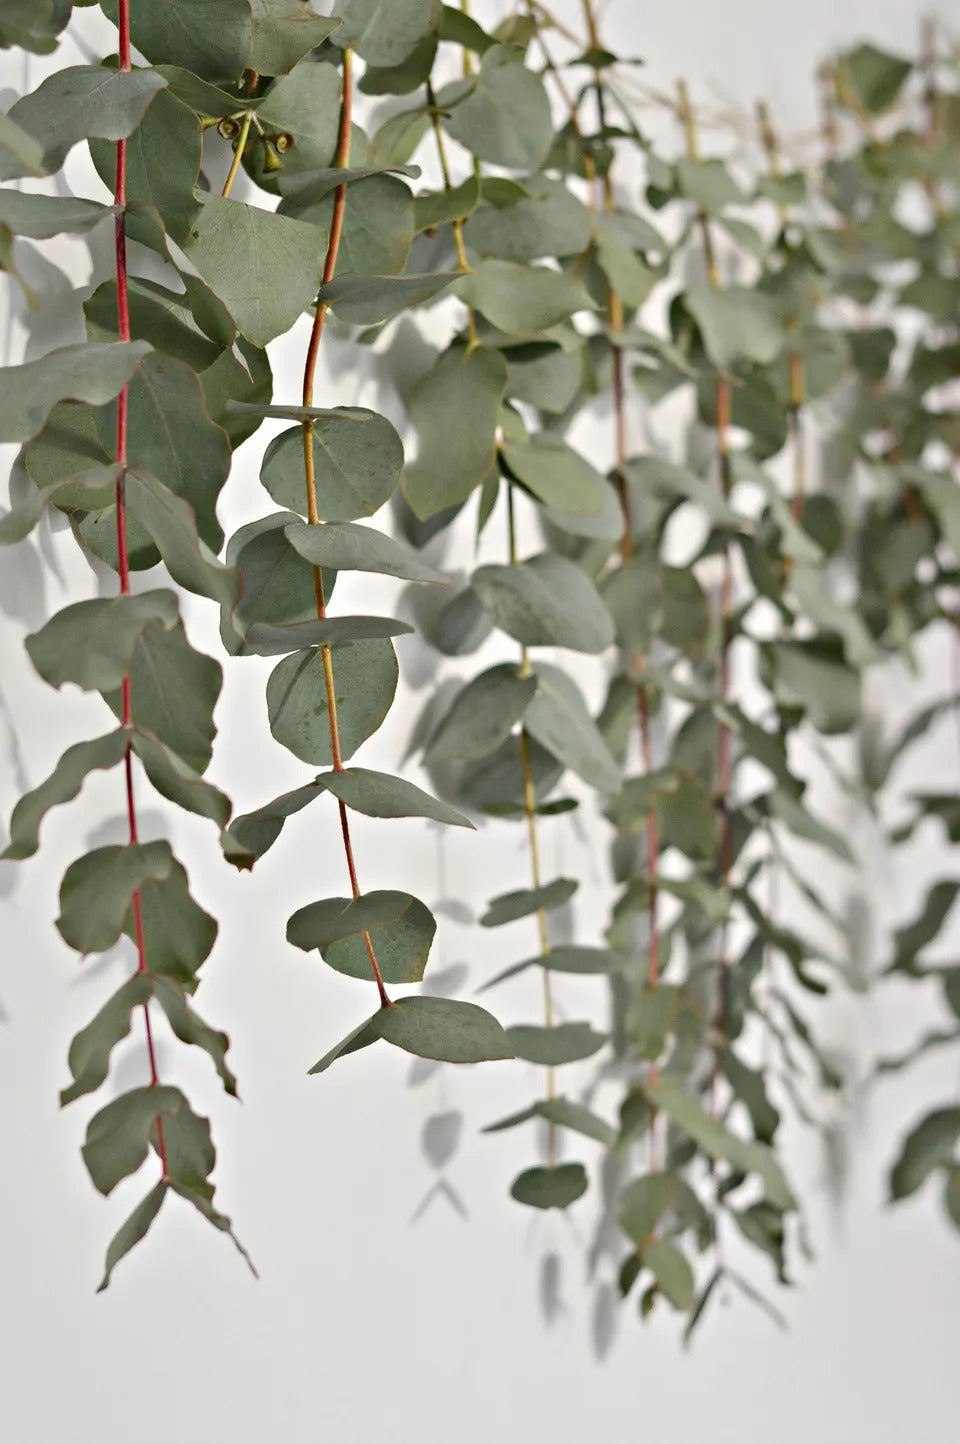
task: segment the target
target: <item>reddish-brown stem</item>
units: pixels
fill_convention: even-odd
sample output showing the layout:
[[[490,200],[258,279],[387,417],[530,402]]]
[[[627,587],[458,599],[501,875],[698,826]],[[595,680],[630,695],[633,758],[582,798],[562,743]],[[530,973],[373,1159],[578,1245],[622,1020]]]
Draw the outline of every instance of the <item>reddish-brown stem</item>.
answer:
[[[121,138],[116,147],[116,170],[114,202],[118,209],[115,224],[115,268],[117,291],[118,333],[120,341],[129,343],[131,336],[125,226],[126,184],[126,143]],[[120,593],[125,596],[130,593],[130,575],[127,536],[124,474],[122,470],[116,482],[116,528]],[[131,747],[128,742],[124,762],[129,841],[135,847],[138,842],[138,834]],[[116,460],[121,469],[127,465],[128,388],[124,385],[118,397],[116,439]],[[130,0],[120,0],[118,14],[120,69],[130,71]],[[148,971],[140,892],[133,892],[132,904],[138,974]],[[143,1008],[151,1087],[158,1087],[159,1080],[149,1007],[145,1001]],[[132,726],[132,703],[130,678],[128,674],[123,678],[121,690],[121,718],[124,728]],[[159,1115],[156,1119],[157,1143],[163,1176],[167,1177],[168,1169],[162,1119]]]
[[[349,166],[353,92],[352,52],[348,49],[343,52],[343,86],[337,146],[334,164],[340,170]],[[324,677],[331,745],[332,764],[335,771],[344,771],[340,738],[331,646],[325,644],[320,647]],[[327,307],[322,298],[317,305],[305,362],[301,402],[305,408],[312,407],[317,366]],[[322,279],[323,286],[328,285],[334,278],[342,235],[348,186],[345,182],[335,189],[331,226]],[[313,420],[306,416],[303,421],[303,448],[308,520],[311,525],[319,524],[313,440]],[[338,804],[343,845],[353,896],[359,898],[361,891],[357,874],[347,808],[342,800]],[[391,1006],[370,934],[364,931],[363,938],[382,1007]],[[313,567],[317,618],[326,619],[326,607],[321,567]]]

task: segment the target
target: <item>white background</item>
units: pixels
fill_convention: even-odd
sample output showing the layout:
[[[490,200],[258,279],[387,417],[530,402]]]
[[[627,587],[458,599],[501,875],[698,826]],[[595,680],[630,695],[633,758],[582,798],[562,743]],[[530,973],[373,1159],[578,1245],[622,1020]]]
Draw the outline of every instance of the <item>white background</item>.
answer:
[[[713,1310],[690,1356],[679,1352],[677,1326],[665,1310],[641,1327],[631,1301],[611,1328],[608,1260],[589,1279],[585,1262],[596,1222],[591,1201],[564,1217],[531,1217],[506,1197],[514,1173],[537,1157],[529,1130],[482,1138],[477,1127],[536,1097],[536,1071],[508,1063],[438,1073],[410,1088],[410,1061],[380,1046],[314,1079],[305,1070],[371,1007],[371,989],[341,979],[283,942],[284,918],[308,900],[344,890],[334,809],[296,818],[252,878],[217,863],[212,836],[145,794],[140,802],[145,836],[173,835],[197,895],[223,925],[198,1000],[206,1018],[230,1032],[243,1105],[217,1094],[208,1061],[164,1042],[160,1069],[214,1119],[219,1204],[231,1214],[262,1275],[255,1284],[230,1246],[176,1200],[167,1204],[148,1241],[121,1265],[107,1294],[94,1296],[105,1242],[149,1184],[138,1178],[104,1202],[87,1182],[78,1152],[87,1117],[107,1094],[58,1111],[68,1040],[130,969],[129,955],[79,964],[52,927],[60,874],[81,850],[122,836],[120,774],[93,778],[78,804],[46,822],[41,856],[27,864],[0,864],[0,996],[7,1020],[0,1030],[0,1225],[0,1420],[12,1444],[373,1444],[486,1444],[490,1439],[570,1444],[585,1438],[652,1437],[674,1444],[703,1440],[897,1444],[908,1434],[947,1439],[954,1419],[960,1256],[932,1195],[890,1212],[882,1207],[884,1170],[896,1141],[924,1101],[954,1097],[956,1061],[940,1059],[856,1101],[844,1121],[850,1169],[842,1204],[831,1204],[822,1152],[806,1133],[789,1132],[792,1173],[814,1204],[808,1224],[818,1260],[797,1270],[797,1288],[779,1299],[790,1325],[783,1334],[741,1298]],[[814,124],[812,70],[826,50],[863,37],[911,51],[921,7],[912,0],[647,5],[611,0],[603,24],[613,48],[646,56],[648,83],[666,90],[682,72],[709,106],[743,108],[765,93],[788,134],[808,133]],[[66,744],[102,727],[101,703],[45,688],[24,662],[21,638],[64,602],[96,593],[98,582],[67,539],[46,530],[0,560],[2,674],[0,816],[49,771]],[[527,880],[519,832],[501,825],[447,837],[442,885],[435,836],[424,824],[359,822],[355,831],[362,885],[407,887],[434,902],[443,888],[476,901]],[[262,693],[268,663],[230,662],[218,717],[228,719],[212,773],[244,811],[304,778],[304,769],[268,737]],[[71,278],[58,282],[24,246],[20,265],[49,298],[34,314],[9,290],[5,363],[80,336],[76,302],[109,267],[109,234],[47,245],[43,254]],[[859,1071],[878,1049],[905,1047],[927,1017],[911,993],[888,989],[868,999],[839,999],[819,1023]],[[566,822],[547,838],[547,866],[584,875],[577,940],[597,942],[606,903],[602,829],[590,823],[595,857]],[[471,987],[535,946],[525,922],[491,936],[442,918],[434,968],[468,960]],[[874,865],[869,905],[879,921],[910,915],[920,878],[948,871],[937,835],[924,836],[908,877],[894,861]],[[256,481],[261,436],[241,453],[220,512],[227,530],[270,508]],[[440,1176],[421,1148],[420,1131],[428,1115],[458,1108],[467,1116],[456,1152]],[[369,766],[395,767],[420,700],[405,684],[391,722],[360,757]],[[945,730],[917,755],[917,767],[950,787],[957,768],[954,733]],[[277,398],[296,393],[303,330],[276,348]],[[877,688],[878,705],[895,721],[918,683],[892,673]],[[537,996],[522,988],[492,996],[506,1021],[536,1018]],[[5,53],[0,64],[9,100],[44,72]],[[133,1039],[118,1055],[113,1088],[143,1079],[143,1046]],[[331,399],[373,402],[372,381],[338,370]],[[467,1205],[466,1221],[440,1196],[417,1223],[411,1218],[439,1175]],[[603,1017],[603,999],[569,985],[560,1002],[569,1015]],[[208,604],[192,601],[186,611],[196,645],[217,648]],[[80,194],[102,195],[77,149],[66,173]],[[79,11],[95,52],[110,49],[112,31]],[[421,680],[417,648],[399,645],[406,683]],[[933,650],[929,690],[942,691],[947,661]],[[356,607],[372,610],[391,595],[385,583]],[[574,23],[578,8],[568,0],[556,9]]]

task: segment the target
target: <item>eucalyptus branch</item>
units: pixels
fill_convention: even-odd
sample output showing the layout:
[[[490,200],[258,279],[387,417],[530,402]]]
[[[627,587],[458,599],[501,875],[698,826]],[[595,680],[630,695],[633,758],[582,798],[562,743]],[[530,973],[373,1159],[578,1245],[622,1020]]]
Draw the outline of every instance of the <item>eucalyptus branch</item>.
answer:
[[[122,137],[116,144],[116,180],[114,203],[117,208],[115,224],[115,267],[117,292],[118,334],[121,342],[130,343],[131,337],[126,246],[126,140]],[[120,595],[130,595],[130,576],[128,552],[125,483],[129,389],[125,384],[117,397],[116,458],[119,471],[115,486],[116,529]],[[125,784],[129,843],[135,847],[139,842],[133,773],[132,744],[128,740],[124,755]],[[118,0],[119,68],[128,74],[131,70],[130,17],[130,0]],[[148,972],[140,888],[133,890],[131,901],[139,975]],[[150,1086],[157,1089],[159,1082],[149,1003],[146,999],[142,1005],[148,1055]],[[133,719],[130,672],[121,681],[121,720],[124,728],[131,729]],[[155,1123],[162,1179],[166,1179],[168,1169],[162,1116],[158,1114]]]

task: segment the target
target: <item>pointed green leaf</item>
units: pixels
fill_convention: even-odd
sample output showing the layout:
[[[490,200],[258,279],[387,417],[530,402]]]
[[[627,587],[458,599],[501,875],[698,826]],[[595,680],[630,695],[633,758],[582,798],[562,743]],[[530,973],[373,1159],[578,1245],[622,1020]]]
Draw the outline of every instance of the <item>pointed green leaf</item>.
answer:
[[[93,137],[117,141],[130,135],[165,82],[156,72],[142,69],[121,71],[99,66],[75,66],[56,70],[45,78],[38,87],[14,104],[7,117],[11,123],[38,141],[43,149],[42,174],[51,174],[60,169],[69,152],[77,142]],[[0,151],[0,180],[9,180],[34,171]]]
[[[417,457],[407,468],[403,483],[404,492],[418,518],[425,519],[465,500],[490,471],[495,458],[495,439],[501,402],[506,384],[506,364],[501,353],[481,346],[471,350],[457,344],[445,352],[412,391],[408,405],[411,422],[418,435]],[[457,427],[450,426],[450,417],[457,417]]]
[[[770,644],[770,653],[776,669],[774,682],[777,699],[790,705],[804,707],[811,723],[818,731],[830,735],[850,730],[861,717],[861,682],[859,676],[844,660],[841,646],[827,640],[811,639]]]
[[[524,182],[524,191],[510,204],[484,204],[472,216],[468,234],[471,250],[482,256],[488,256],[507,261],[522,262],[549,257],[580,256],[590,246],[591,220],[588,207],[562,183],[544,176],[535,176]],[[491,200],[489,183],[484,180],[483,201]]]
[[[66,399],[82,401],[98,407],[111,400],[129,382],[151,349],[144,341],[107,344],[90,343],[66,347],[50,352],[40,360],[0,370],[0,442],[23,442],[40,431],[55,405]]]
[[[500,926],[534,914],[540,910],[550,910],[560,907],[574,895],[579,884],[575,880],[560,878],[538,888],[513,891],[492,899],[485,914],[481,918],[481,925],[488,927]]]
[[[385,818],[426,817],[445,824],[470,828],[474,826],[465,816],[446,804],[432,797],[405,779],[363,768],[348,768],[323,774],[315,780],[317,785],[332,793],[349,807],[369,816]]]
[[[708,213],[722,211],[726,206],[743,204],[749,199],[733,178],[722,160],[711,158],[704,160],[684,158],[676,162],[675,171],[680,193]]]
[[[521,171],[537,171],[544,161],[553,141],[553,124],[549,101],[543,79],[523,65],[523,52],[518,46],[495,45],[484,53],[479,74],[464,99],[452,107],[443,122],[447,131],[481,161]],[[442,106],[448,103],[448,94],[442,93],[438,98]]]
[[[94,770],[108,770],[119,765],[125,756],[129,740],[128,729],[120,728],[110,734],[73,745],[63,754],[54,771],[43,783],[20,799],[13,811],[10,826],[10,842],[1,857],[8,859],[23,859],[35,854],[39,845],[39,831],[42,820],[51,808],[71,801],[78,795],[88,774]]]
[[[152,980],[147,973],[137,973],[126,981],[103,1006],[88,1025],[75,1035],[68,1051],[68,1062],[73,1082],[59,1094],[61,1106],[65,1106],[85,1094],[96,1091],[108,1076],[112,1049],[130,1034],[133,1009],[146,1003],[152,992]]]
[[[407,893],[375,892],[352,899],[329,899],[299,910],[288,920],[287,940],[306,951],[317,947],[326,963],[348,976],[364,979],[372,978],[372,968],[364,935],[368,933],[384,980],[393,983],[418,982],[423,975],[436,927],[432,913],[418,900]]]
[[[382,1009],[371,1020],[371,1025],[377,1034],[391,1044],[417,1056],[453,1063],[471,1063],[512,1057],[509,1041],[501,1026],[488,1012],[474,1004],[429,996],[413,996],[401,999]]]
[[[254,623],[245,634],[240,655],[275,656],[326,643],[332,645],[341,643],[393,637],[411,633],[414,629],[407,623],[394,618],[367,616],[339,616],[325,619],[277,625]]]
[[[607,949],[570,945],[553,948],[548,953],[525,959],[504,969],[484,984],[478,991],[483,991],[535,967],[542,967],[548,971],[580,975],[611,975],[622,971],[622,961],[616,954]]]
[[[222,564],[198,534],[195,514],[191,505],[142,468],[133,467],[126,473],[125,486],[126,498],[132,515],[137,518],[156,544],[172,578],[187,590],[210,598],[231,609],[240,596],[241,584],[238,573]]]
[[[206,1183],[203,1188],[192,1187],[178,1178],[171,1178],[170,1185],[171,1189],[196,1209],[216,1229],[227,1234],[245,1262],[254,1278],[260,1278],[250,1256],[234,1232],[231,1219],[216,1208],[212,1201],[213,1187]]]
[[[511,664],[501,664],[486,671],[462,688],[430,739],[426,753],[432,762],[473,759],[486,756],[511,734],[514,726],[523,716],[537,688],[535,677],[522,675],[518,667]]]
[[[370,66],[395,66],[401,64],[424,38],[438,33],[442,12],[441,0],[341,0],[338,10],[344,21],[332,38],[338,46],[354,48]]]
[[[601,1117],[585,1106],[568,1099],[560,1097],[542,1101],[535,1105],[537,1115],[556,1125],[590,1138],[609,1148],[615,1144],[617,1137],[617,1131]]]
[[[790,1209],[795,1206],[791,1191],[780,1166],[773,1153],[763,1144],[745,1141],[732,1133],[705,1112],[697,1100],[685,1092],[679,1084],[662,1078],[656,1081],[648,1080],[642,1086],[650,1102],[686,1133],[711,1157],[726,1161],[736,1170],[755,1174],[762,1180],[768,1200],[779,1209]]]
[[[310,0],[251,0],[253,28],[251,49],[246,64],[261,75],[283,75],[337,28],[337,19],[319,16],[311,9]]]
[[[595,1032],[590,1024],[585,1022],[570,1022],[544,1027],[533,1025],[516,1025],[505,1030],[516,1057],[539,1065],[554,1067],[592,1057],[608,1042],[607,1035]]]
[[[281,625],[307,622],[316,623],[316,595],[313,573],[289,542],[285,532],[285,526],[300,520],[289,512],[281,512],[244,526],[231,538],[227,550],[227,563],[239,570],[243,583],[243,593],[230,618],[223,621],[222,636],[233,654],[242,651],[244,635],[253,624]],[[329,603],[336,581],[335,573],[325,572],[322,577],[325,600]]]
[[[683,1253],[672,1244],[663,1240],[655,1239],[649,1241],[642,1250],[642,1263],[653,1273],[658,1289],[678,1311],[687,1311],[693,1305],[695,1293],[695,1279],[691,1266]]]
[[[230,826],[230,833],[238,845],[255,857],[260,857],[272,846],[279,836],[287,818],[298,812],[322,795],[323,790],[313,782],[305,786],[282,795],[253,812],[237,817]]]
[[[472,585],[497,626],[525,645],[553,645],[590,653],[602,651],[613,643],[614,633],[611,618],[593,584],[582,569],[566,558],[549,553],[542,553],[525,561],[512,565],[484,565],[473,574]]]
[[[131,35],[133,45],[153,64],[183,65],[208,80],[237,81],[248,62],[252,36],[250,0],[150,0],[150,4],[131,7]],[[103,0],[103,10],[116,22],[119,0]]]
[[[319,291],[319,299],[327,304],[337,317],[346,324],[366,326],[379,324],[391,319],[409,307],[415,307],[430,301],[459,276],[458,272],[397,276],[357,276],[345,275],[330,282]]]
[[[467,219],[477,206],[480,194],[479,182],[474,175],[458,186],[443,190],[423,192],[414,198],[414,228],[417,233],[438,228],[455,220]]]
[[[287,940],[304,951],[324,947],[333,942],[380,927],[402,916],[408,909],[413,900],[409,894],[393,891],[377,891],[354,898],[330,898],[304,907],[292,915],[287,926]]]
[[[54,616],[40,631],[27,638],[25,646],[36,669],[51,686],[58,687],[69,681],[86,690],[105,690],[118,687],[131,670],[135,648],[152,623],[168,631],[178,622],[177,600],[172,592],[159,590],[108,599],[96,599],[73,604]]]
[[[213,711],[221,686],[222,670],[218,663],[198,652],[188,643],[182,623],[174,618],[174,625],[168,627],[164,620],[147,623],[134,647],[130,669],[133,723],[155,735],[191,769],[202,773],[209,763],[216,729],[213,720]],[[122,712],[122,695],[118,690],[105,694],[105,699],[118,718]],[[145,594],[129,600],[154,595],[171,597],[171,593]]]
[[[207,411],[200,382],[189,366],[156,352],[147,358],[130,384],[128,398],[128,457],[131,467],[156,478],[192,506],[200,538],[215,551],[222,545],[223,535],[216,513],[217,497],[229,473],[231,461],[230,447],[225,431],[213,423]],[[146,497],[134,483],[139,503],[159,523],[164,541],[170,549],[177,514],[163,518],[158,497]],[[102,444],[109,455],[116,433],[116,410],[113,405],[98,412],[96,420]],[[189,544],[185,542],[176,552],[182,573],[196,586],[200,569],[195,561],[188,567]]]
[[[159,841],[140,845],[98,847],[72,863],[65,873],[60,890],[60,914],[56,925],[66,943],[82,954],[107,951],[120,937],[133,894],[147,882],[167,879],[174,863],[168,842]]]
[[[326,244],[322,232],[313,225],[220,197],[208,197],[196,216],[184,244],[192,263],[227,307],[241,333],[257,346],[263,346],[292,327],[295,320],[313,303],[322,281]]]
[[[395,176],[381,173],[355,180],[349,187],[338,254],[338,266],[342,274],[380,276],[399,275],[406,267],[414,236],[414,217],[413,198],[409,187]],[[319,200],[311,201],[284,199],[279,212],[313,224],[326,234],[330,232],[336,207],[336,195],[330,191]]]
[[[333,570],[355,570],[375,572],[398,577],[409,581],[448,584],[448,577],[422,562],[412,549],[375,529],[348,522],[333,522],[312,526],[296,521],[285,528],[287,538],[298,553],[314,566],[319,566]]]
[[[168,1189],[168,1184],[162,1179],[137,1206],[112,1239],[107,1249],[104,1275],[97,1292],[105,1290],[109,1285],[113,1270],[122,1258],[145,1237],[150,1227],[160,1210]]]
[[[227,796],[207,781],[160,740],[157,736],[141,726],[135,726],[132,735],[132,747],[140,758],[150,781],[161,795],[185,810],[214,821],[220,829],[225,827],[232,809]]]
[[[738,361],[746,360],[767,366],[776,359],[786,344],[786,333],[774,304],[768,297],[738,286],[719,291],[705,283],[697,283],[687,288],[685,302],[700,329],[708,356],[717,368],[725,371]]]
[[[618,1213],[619,1223],[627,1235],[641,1250],[651,1242],[651,1236],[665,1215],[671,1215],[678,1223],[699,1229],[709,1225],[709,1216],[693,1189],[678,1174],[662,1172],[650,1172],[630,1182],[621,1195]]]
[[[225,1055],[230,1043],[227,1035],[212,1028],[203,1021],[190,1004],[184,991],[180,985],[168,977],[159,977],[154,980],[153,993],[165,1013],[173,1031],[182,1042],[202,1048],[212,1059],[227,1093],[233,1096],[237,1094],[236,1078],[226,1064]]]
[[[524,726],[531,736],[592,787],[603,792],[615,792],[620,786],[620,772],[587,708],[579,688],[565,672],[539,662],[533,670],[537,680],[537,690],[524,714]]]
[[[495,326],[511,335],[531,336],[546,331],[580,311],[595,309],[595,304],[582,283],[572,276],[546,268],[525,266],[517,263],[490,259],[481,262],[452,287],[452,291],[466,304],[475,308]]]
[[[122,1179],[136,1172],[147,1158],[155,1119],[159,1116],[173,1116],[189,1108],[179,1088],[162,1086],[143,1087],[126,1092],[108,1104],[90,1119],[81,1153],[92,1181],[99,1192],[108,1195]]]
[[[955,1161],[954,1155],[960,1135],[960,1107],[950,1107],[932,1111],[908,1134],[901,1147],[899,1156],[890,1174],[890,1196],[893,1201],[903,1199],[918,1190],[935,1169]]]
[[[71,196],[53,196],[38,194],[29,194],[11,189],[0,190],[0,225],[17,235],[40,240],[47,239],[63,233],[82,234],[89,231],[106,217],[116,214],[115,207]]]
[[[65,508],[77,506],[85,510],[110,509],[113,517],[116,483],[122,474],[122,468],[116,465],[93,468],[68,481],[57,481],[47,486],[31,489],[21,501],[0,519],[0,544],[12,544],[24,539],[34,528],[49,505],[54,502]]]
[[[837,78],[841,96],[852,98],[857,106],[870,114],[878,114],[893,106],[912,68],[910,62],[870,44],[862,44],[838,57]]]
[[[570,515],[594,515],[600,512],[603,502],[603,479],[588,462],[559,438],[548,434],[534,435],[528,442],[503,442],[500,452],[511,473],[549,507]]]
[[[359,1025],[329,1051],[309,1070],[310,1076],[324,1071],[339,1058],[371,1045],[379,1040],[380,1034],[374,1029],[373,1024],[377,1014]]]
[[[193,189],[199,177],[202,147],[200,124],[187,97],[184,104],[167,90],[158,93],[138,126],[127,141],[125,153],[127,209],[126,224],[130,236],[158,251],[166,261],[166,236],[182,245],[198,205]],[[90,153],[96,170],[111,193],[115,192],[116,166],[116,147],[105,140],[90,140]],[[237,109],[237,101],[227,97],[226,115]],[[157,235],[156,217],[162,219],[162,232]],[[188,77],[195,86],[203,85],[193,76]],[[197,106],[198,111],[207,113],[206,105]],[[144,334],[134,325],[134,335]]]
[[[152,976],[165,975],[177,980],[190,992],[196,987],[196,973],[211,952],[218,933],[217,922],[198,905],[189,892],[187,872],[177,860],[173,859],[169,875],[157,880],[147,879],[140,888],[141,915],[147,965]],[[136,941],[136,923],[131,905],[124,920],[124,932],[132,941]]]

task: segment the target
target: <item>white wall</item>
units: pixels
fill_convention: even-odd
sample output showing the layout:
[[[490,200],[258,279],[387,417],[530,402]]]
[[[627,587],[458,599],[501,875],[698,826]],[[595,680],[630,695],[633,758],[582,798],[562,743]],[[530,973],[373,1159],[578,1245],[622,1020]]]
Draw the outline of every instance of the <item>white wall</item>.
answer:
[[[218,1194],[262,1273],[254,1284],[228,1244],[173,1202],[103,1296],[93,1295],[105,1242],[145,1187],[137,1180],[104,1203],[87,1182],[78,1153],[86,1119],[103,1098],[58,1111],[68,1040],[130,967],[129,955],[80,965],[51,926],[60,874],[85,845],[122,837],[119,777],[94,777],[77,805],[46,822],[42,854],[30,864],[1,864],[0,1146],[4,1174],[0,1221],[0,1421],[11,1444],[313,1444],[428,1444],[653,1436],[673,1444],[777,1439],[779,1444],[899,1444],[906,1433],[946,1439],[955,1408],[955,1330],[960,1302],[957,1238],[943,1227],[934,1198],[882,1212],[883,1168],[895,1139],[928,1094],[955,1090],[952,1065],[933,1062],[879,1093],[856,1114],[849,1188],[841,1213],[831,1211],[817,1147],[798,1134],[791,1151],[796,1179],[817,1200],[809,1222],[818,1257],[782,1304],[791,1328],[783,1335],[741,1300],[713,1312],[691,1357],[679,1354],[676,1327],[664,1313],[642,1329],[630,1304],[602,1364],[593,1345],[608,1332],[583,1260],[593,1227],[592,1203],[567,1217],[530,1217],[505,1197],[513,1175],[533,1157],[536,1139],[521,1132],[481,1138],[478,1126],[536,1097],[535,1071],[505,1064],[441,1072],[411,1089],[409,1061],[381,1047],[310,1079],[305,1069],[370,1007],[370,990],[341,979],[283,942],[283,920],[296,905],[343,888],[333,815],[301,815],[251,879],[216,863],[210,834],[144,795],[145,835],[173,833],[199,897],[223,922],[199,997],[205,1016],[231,1032],[242,1106],[217,1093],[207,1059],[165,1044],[160,1065],[215,1122]],[[915,0],[647,5],[611,0],[603,22],[622,50],[647,56],[649,84],[668,89],[681,71],[700,94],[746,103],[765,92],[793,134],[812,127],[810,74],[823,49],[861,37],[912,48],[921,7]],[[48,531],[0,559],[0,816],[50,769],[65,745],[99,725],[100,703],[44,687],[24,662],[21,638],[64,602],[96,593],[97,581],[62,537]],[[302,778],[304,770],[268,737],[261,690],[268,664],[232,662],[219,716],[230,721],[211,774],[245,810]],[[438,896],[435,835],[420,824],[358,821],[355,836],[364,886],[406,886],[430,901]],[[518,833],[494,826],[446,841],[447,889],[485,901],[526,869]],[[893,993],[836,1006],[828,1023],[837,1044],[860,1055],[908,1043],[922,1016],[914,999]],[[533,945],[523,922],[489,939],[447,920],[441,927],[437,965],[469,960],[473,985]],[[410,1220],[437,1175],[418,1145],[423,1120],[447,1108],[467,1114],[459,1148],[444,1175],[470,1210],[466,1221],[439,1197],[418,1223]],[[19,300],[8,290],[7,363],[76,335],[68,287],[25,326]],[[548,858],[588,872],[578,937],[594,941],[607,899],[595,864],[565,824]],[[268,507],[255,479],[262,438],[241,454],[220,513],[228,530]],[[108,236],[57,242],[44,250],[80,290],[108,264]],[[393,719],[362,755],[368,765],[394,767],[418,699],[405,688]],[[873,880],[878,916],[903,917],[917,883],[890,866]],[[277,346],[277,396],[295,389],[303,332]],[[948,731],[931,740],[923,765],[956,775],[955,742]],[[199,601],[187,608],[196,644],[217,648],[211,609]],[[142,1077],[142,1045],[131,1040],[113,1077],[118,1088]],[[504,1017],[535,1016],[536,994],[500,994]],[[1,83],[18,92],[26,78],[8,54],[0,56]],[[880,689],[890,711],[903,706],[904,679],[891,676]],[[602,1004],[569,986],[561,1001],[571,1014]],[[339,401],[370,397],[351,375],[337,379]],[[560,1257],[558,1290],[544,1288],[543,1257]],[[67,171],[78,188],[91,183],[79,154]],[[938,841],[931,836],[919,861],[936,868]],[[88,34],[107,35],[84,10]]]

